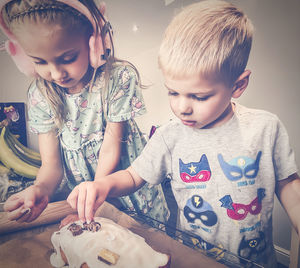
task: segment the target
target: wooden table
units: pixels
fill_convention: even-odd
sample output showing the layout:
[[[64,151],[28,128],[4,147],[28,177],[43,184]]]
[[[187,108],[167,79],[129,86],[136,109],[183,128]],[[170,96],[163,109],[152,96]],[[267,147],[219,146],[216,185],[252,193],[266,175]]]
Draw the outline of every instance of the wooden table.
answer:
[[[11,268],[51,268],[49,260],[50,256],[53,251],[52,245],[50,239],[53,232],[58,230],[59,223],[47,223],[43,222],[42,226],[40,225],[34,227],[30,226],[23,226],[30,229],[26,229],[18,228],[20,230],[0,235],[0,267]],[[109,218],[119,224],[144,237],[147,243],[157,250],[171,255],[171,268],[177,268],[214,267],[216,268],[225,266],[206,256],[197,251],[185,246],[162,232],[143,224],[137,222],[127,215],[108,203],[104,203],[96,213],[97,216]],[[0,231],[3,230],[3,216],[0,220]],[[63,210],[67,203],[60,203]],[[43,212],[40,218],[46,217]]]

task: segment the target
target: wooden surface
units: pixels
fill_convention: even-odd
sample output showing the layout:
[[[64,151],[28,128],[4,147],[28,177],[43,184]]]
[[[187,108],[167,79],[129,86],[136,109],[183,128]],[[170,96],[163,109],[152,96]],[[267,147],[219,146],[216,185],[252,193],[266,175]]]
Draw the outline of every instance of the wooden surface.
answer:
[[[19,223],[15,221],[11,221],[9,220],[6,212],[1,212],[0,215],[0,235],[2,234],[6,234],[11,232],[15,232],[15,231],[28,229],[37,226],[45,225],[58,222],[62,219],[67,215],[75,211],[69,206],[69,204],[65,201],[59,201],[57,202],[49,203],[47,207],[39,217],[34,221],[30,223]]]
[[[48,268],[52,267],[50,264],[50,256],[52,253],[52,247],[50,239],[52,233],[58,229],[58,224],[53,224],[49,227],[43,228],[43,231],[39,234],[35,234],[40,230],[31,230],[32,233],[30,234],[29,230],[22,233],[17,232],[16,237],[0,245],[0,267],[6,268]]]
[[[108,218],[114,221],[136,233],[144,237],[147,243],[157,250],[171,255],[171,268],[193,268],[210,267],[219,268],[224,267],[222,264],[218,263],[204,255],[179,243],[163,233],[143,224],[137,222],[127,215],[121,212],[111,205],[105,202],[97,212],[96,215]],[[11,237],[8,241],[0,242],[0,267],[15,268],[32,268],[39,267],[48,268],[52,267],[49,262],[50,256],[53,251],[50,239],[53,232],[58,230],[59,223],[58,223],[17,232],[15,237]]]

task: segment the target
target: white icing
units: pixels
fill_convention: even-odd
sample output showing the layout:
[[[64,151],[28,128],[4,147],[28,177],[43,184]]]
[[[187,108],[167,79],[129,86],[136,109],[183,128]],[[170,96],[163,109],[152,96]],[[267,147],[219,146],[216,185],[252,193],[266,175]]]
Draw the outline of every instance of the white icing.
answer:
[[[83,263],[85,263],[91,268],[103,268],[107,267],[114,268],[126,268],[130,267],[149,268],[157,268],[166,265],[168,261],[168,255],[156,251],[149,246],[142,237],[135,234],[125,228],[106,218],[96,217],[94,220],[100,223],[101,227],[97,232],[83,231],[82,234],[75,236],[67,229],[69,225],[65,226],[58,232],[54,232],[51,238],[55,251],[50,258],[51,265],[58,268],[66,267],[73,268],[80,268]],[[115,265],[110,265],[98,260],[98,255],[101,249],[107,249],[119,255],[120,257]],[[68,266],[65,265],[60,252],[60,248],[62,249],[68,261]],[[81,221],[74,222],[82,226]]]

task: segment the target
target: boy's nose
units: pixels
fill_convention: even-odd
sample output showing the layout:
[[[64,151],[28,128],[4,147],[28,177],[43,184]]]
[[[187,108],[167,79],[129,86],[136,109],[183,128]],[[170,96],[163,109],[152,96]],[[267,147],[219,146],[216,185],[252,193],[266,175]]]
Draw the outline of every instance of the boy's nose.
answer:
[[[178,106],[178,108],[181,114],[187,115],[192,113],[192,107],[190,105],[188,100],[184,98],[183,98],[179,101]]]

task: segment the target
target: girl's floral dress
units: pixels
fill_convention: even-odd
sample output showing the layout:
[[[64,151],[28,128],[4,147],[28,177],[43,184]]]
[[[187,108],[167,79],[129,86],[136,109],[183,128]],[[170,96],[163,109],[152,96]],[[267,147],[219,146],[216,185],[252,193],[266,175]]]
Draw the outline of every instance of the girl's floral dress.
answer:
[[[91,88],[88,84],[80,93],[74,94],[69,94],[65,93],[65,103],[68,112],[65,123],[59,135],[63,163],[65,168],[65,181],[70,189],[84,181],[92,181],[94,178],[99,156],[100,149],[103,141],[106,122],[119,122],[126,121],[122,143],[122,151],[121,158],[118,169],[126,169],[140,153],[144,147],[146,142],[133,117],[144,114],[146,111],[142,95],[137,85],[136,74],[132,68],[128,66],[120,65],[113,69],[109,78],[106,99],[107,107],[103,107],[101,96],[101,92],[104,88],[105,83],[104,72],[100,69],[97,73],[96,78]],[[137,211],[164,222],[168,219],[169,213],[162,190],[160,185],[152,185],[146,184],[136,192],[128,196],[120,198],[121,202],[126,208]],[[28,94],[28,113],[30,130],[35,133],[45,133],[55,129],[54,117],[50,107],[46,100],[38,88],[36,83],[33,83],[29,89]]]

